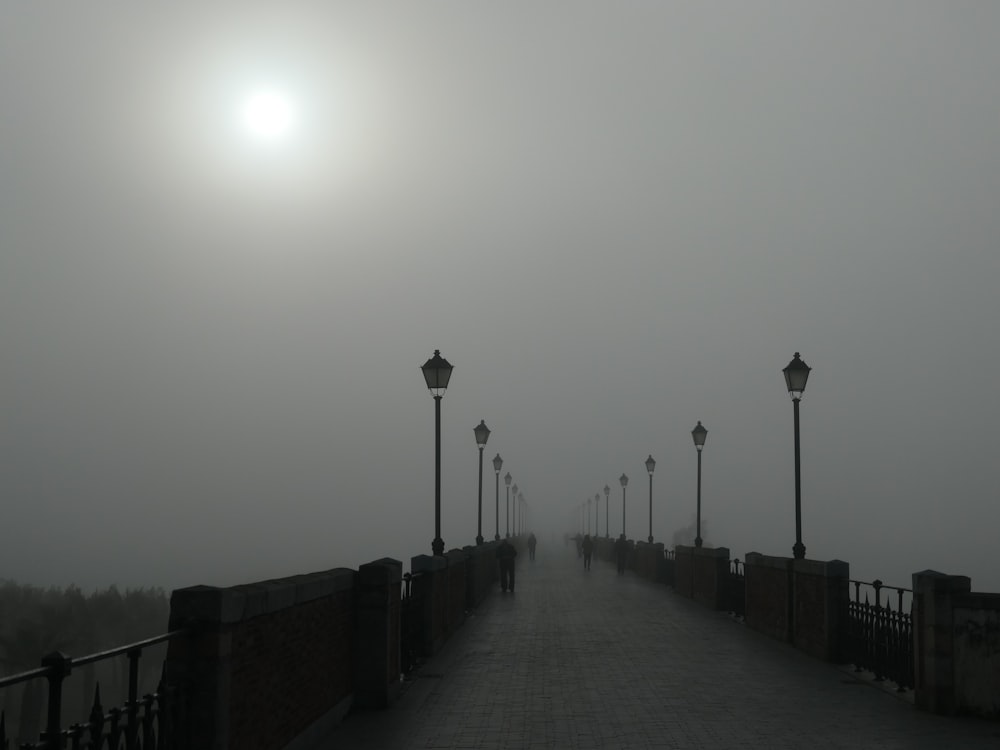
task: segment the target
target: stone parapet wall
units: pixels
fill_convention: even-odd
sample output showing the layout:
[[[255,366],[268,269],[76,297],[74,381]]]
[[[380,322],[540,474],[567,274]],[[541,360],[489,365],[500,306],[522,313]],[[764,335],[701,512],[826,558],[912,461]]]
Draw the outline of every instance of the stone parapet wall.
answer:
[[[660,543],[637,542],[635,548],[635,572],[645,579],[655,582],[660,582],[663,574],[664,545]]]
[[[787,641],[792,639],[791,619],[792,615],[791,602],[792,591],[791,580],[791,562],[790,558],[766,556],[756,553],[748,553],[745,557],[745,587],[746,591],[745,620],[747,626],[776,639]]]
[[[971,592],[971,578],[964,576],[947,575],[928,570],[913,575],[914,602],[915,702],[918,708],[938,714],[968,714],[1000,719],[1000,595]]]
[[[729,549],[724,547],[713,548],[678,545],[674,548],[673,581],[675,591],[713,609],[723,610],[727,608],[728,601]]]
[[[792,642],[800,650],[827,661],[838,663],[845,661],[845,646],[848,627],[849,587],[849,565],[842,561],[792,560],[792,589],[793,614]]]
[[[178,684],[191,686],[192,748],[261,748],[282,747],[317,723],[339,719],[349,706],[354,686],[352,650],[355,642],[355,591],[357,572],[343,569],[228,588],[197,586],[172,592],[170,628],[190,628],[195,635],[170,644],[167,659],[168,676]]]

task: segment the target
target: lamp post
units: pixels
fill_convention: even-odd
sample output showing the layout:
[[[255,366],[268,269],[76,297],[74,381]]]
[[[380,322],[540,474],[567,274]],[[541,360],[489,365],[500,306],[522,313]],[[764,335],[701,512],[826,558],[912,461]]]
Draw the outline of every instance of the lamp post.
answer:
[[[794,424],[794,459],[795,481],[795,511],[796,541],[793,547],[793,555],[795,559],[805,559],[805,547],[802,542],[801,533],[801,494],[799,404],[811,369],[805,362],[800,359],[800,354],[796,352],[792,360],[783,370],[787,388],[793,402]]]
[[[515,533],[516,535],[516,507],[517,503],[518,487],[515,483],[512,488],[511,487],[514,497],[514,510],[513,515],[514,521]],[[507,536],[510,537],[511,519],[509,514],[508,519],[508,525]],[[509,506],[508,509],[509,512]]]
[[[600,495],[599,494],[595,494],[594,502],[595,506],[595,520],[594,533],[595,539],[599,534],[599,499]]]
[[[522,492],[518,494],[519,505],[515,524],[516,532],[519,536],[523,531],[523,513],[525,500]]]
[[[707,430],[699,420],[697,424],[692,431],[692,435],[698,458],[697,467],[697,503],[696,530],[695,547],[702,547],[702,540],[700,533],[701,505],[701,468],[702,464],[701,457],[707,434]]]
[[[496,483],[495,514],[495,541],[499,541],[500,537],[499,533],[498,516],[499,483],[499,473],[502,467],[503,461],[499,453],[493,458],[493,466],[495,471]],[[509,474],[508,476],[508,484],[509,482]]]
[[[506,489],[506,538],[509,538],[510,534],[510,504],[511,482],[512,478],[510,473],[508,471],[504,478]]]
[[[648,541],[651,545],[653,543],[652,526],[652,488],[653,474],[655,467],[655,461],[650,454],[645,463],[649,477],[649,532]]]
[[[626,487],[628,483],[628,477],[623,473],[620,478],[620,482],[622,489],[623,496],[622,513],[623,520],[622,523],[622,533],[627,540],[626,527]]]
[[[606,538],[609,538],[609,501],[610,487],[606,484],[604,487],[604,492],[606,500]]]
[[[435,350],[433,355],[421,368],[427,386],[435,401],[435,537],[432,542],[432,554],[439,557],[444,554],[444,542],[441,537],[441,509],[440,505],[441,485],[440,455],[441,451],[441,423],[440,412],[441,400],[449,382],[453,368],[451,364],[441,357],[439,350]]]
[[[479,469],[478,484],[478,520],[476,541],[477,545],[481,545],[484,540],[482,534],[482,485],[483,463],[483,451],[491,431],[485,424],[484,420],[481,420],[480,424],[474,428],[474,432],[479,454],[479,460],[478,465]]]
[[[591,532],[591,519],[590,512],[592,500],[588,497],[585,504],[586,508],[586,533],[589,535]]]

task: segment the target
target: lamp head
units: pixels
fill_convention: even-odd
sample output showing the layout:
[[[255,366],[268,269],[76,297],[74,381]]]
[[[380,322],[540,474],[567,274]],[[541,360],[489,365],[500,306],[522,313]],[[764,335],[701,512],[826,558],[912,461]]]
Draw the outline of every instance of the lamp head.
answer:
[[[692,436],[696,449],[700,452],[704,446],[707,435],[707,430],[699,420],[692,432]]]
[[[484,420],[481,420],[480,424],[475,427],[474,431],[476,442],[480,449],[484,447],[488,440],[491,431],[489,429],[485,424]]]
[[[800,399],[805,388],[811,369],[805,362],[800,359],[800,354],[796,352],[792,360],[783,370],[787,388],[790,395],[794,400]]]
[[[439,350],[435,350],[433,356],[421,367],[427,387],[435,397],[440,397],[448,386],[453,368],[451,364],[441,356]]]

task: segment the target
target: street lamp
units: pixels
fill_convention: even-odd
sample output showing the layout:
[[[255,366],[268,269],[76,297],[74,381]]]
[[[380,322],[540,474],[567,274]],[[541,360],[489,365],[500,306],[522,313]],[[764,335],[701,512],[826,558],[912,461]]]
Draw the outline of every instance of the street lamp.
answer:
[[[511,489],[514,495],[514,509],[513,514],[515,529],[515,535],[516,533],[516,510],[518,490],[518,487],[515,483]],[[510,537],[511,519],[509,506],[508,508],[508,523],[507,536]]]
[[[519,493],[518,498],[519,501],[515,523],[516,532],[519,536],[523,531],[523,516],[525,499],[524,498],[523,493]]]
[[[620,478],[620,482],[623,494],[622,516],[623,514],[622,529],[622,533],[627,540],[626,527],[626,487],[628,483],[628,477],[623,473]]]
[[[589,535],[591,531],[591,523],[590,510],[592,501],[589,497],[586,501],[586,533]]]
[[[606,484],[604,487],[604,492],[606,499],[606,538],[609,538],[609,501],[610,487]]]
[[[595,539],[599,534],[599,499],[600,495],[599,494],[595,494],[594,502],[595,506],[595,522],[594,533]]]
[[[655,461],[650,454],[645,463],[649,477],[649,532],[648,541],[651,545],[653,543],[652,526],[652,486],[653,474],[655,467]]]
[[[793,546],[793,555],[795,559],[805,559],[805,548],[801,539],[801,496],[799,403],[807,382],[811,368],[800,359],[800,354],[796,352],[792,360],[783,370],[788,391],[793,401],[794,423],[795,507],[796,542]]]
[[[495,515],[495,541],[499,541],[500,537],[498,530],[498,510],[499,488],[499,473],[502,467],[503,461],[499,453],[493,458],[493,466],[495,471],[496,481]],[[509,473],[507,481],[509,485]]]
[[[441,425],[440,412],[441,400],[450,380],[453,368],[451,364],[441,357],[439,350],[435,350],[433,356],[421,368],[427,386],[435,401],[435,537],[432,543],[432,551],[435,556],[440,556],[444,554],[444,542],[441,537],[441,510],[440,506],[441,484],[440,456],[441,450]]]
[[[491,431],[485,424],[484,420],[481,420],[480,424],[474,428],[475,439],[478,447],[479,455],[478,508],[478,523],[476,541],[477,545],[483,544],[482,527],[482,487],[483,451]]]
[[[699,420],[692,432],[692,436],[698,457],[697,492],[697,503],[696,530],[695,547],[702,547],[702,539],[700,533],[701,505],[701,457],[707,434],[707,430]]]
[[[508,471],[504,478],[506,489],[506,537],[509,538],[510,534],[510,504],[511,482],[512,478],[510,473]]]

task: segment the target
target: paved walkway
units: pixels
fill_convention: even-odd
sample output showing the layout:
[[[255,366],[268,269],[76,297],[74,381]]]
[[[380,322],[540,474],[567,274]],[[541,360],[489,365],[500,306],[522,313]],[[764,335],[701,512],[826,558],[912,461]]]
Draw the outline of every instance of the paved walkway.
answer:
[[[908,701],[844,670],[824,663],[752,631],[725,614],[712,612],[671,591],[631,575],[617,576],[614,567],[596,559],[588,573],[570,548],[540,548],[535,563],[519,557],[516,594],[493,593],[438,655],[421,667],[390,710],[349,715],[330,737],[329,748],[415,749],[560,748],[765,748],[769,750],[845,748],[1000,748],[1000,722],[939,717],[916,711]]]

